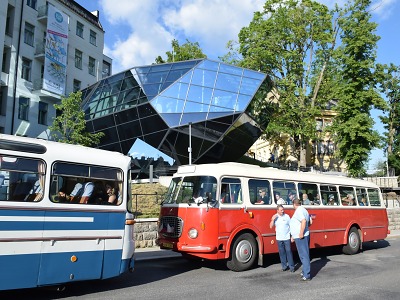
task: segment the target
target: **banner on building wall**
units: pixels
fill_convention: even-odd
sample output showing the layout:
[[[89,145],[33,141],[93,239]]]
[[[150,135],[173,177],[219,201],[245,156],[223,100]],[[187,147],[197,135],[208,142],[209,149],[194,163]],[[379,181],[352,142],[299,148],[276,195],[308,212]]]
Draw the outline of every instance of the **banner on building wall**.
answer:
[[[65,95],[66,72],[68,37],[68,27],[69,19],[67,15],[63,13],[53,6],[49,4],[48,9],[48,21],[46,34],[45,57],[43,80],[43,88],[54,93],[61,95]]]

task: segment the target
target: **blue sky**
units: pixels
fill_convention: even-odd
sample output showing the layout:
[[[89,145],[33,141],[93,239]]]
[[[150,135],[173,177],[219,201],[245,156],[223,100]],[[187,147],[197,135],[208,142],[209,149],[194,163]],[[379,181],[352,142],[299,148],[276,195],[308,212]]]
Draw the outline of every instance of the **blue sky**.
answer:
[[[204,53],[210,58],[216,60],[227,52],[226,43],[230,40],[237,40],[237,35],[242,27],[247,26],[252,19],[254,12],[262,9],[265,0],[139,0],[77,0],[77,2],[90,11],[99,10],[101,22],[105,31],[105,47],[104,52],[113,59],[113,74],[134,66],[144,65],[153,63],[158,55],[165,57],[165,51],[171,51],[171,39],[178,39],[181,43],[188,39],[193,42],[199,42]],[[377,54],[378,62],[400,65],[399,49],[400,45],[400,0],[382,0],[374,1],[371,7],[371,13],[374,21],[378,24],[377,33],[381,38],[378,44]],[[370,157],[370,169],[374,166],[376,161],[385,159],[382,150],[373,150]],[[375,127],[378,131],[383,132],[383,127],[378,121],[376,110],[373,114],[377,123]],[[331,7],[336,3],[340,4],[346,1],[319,1]]]

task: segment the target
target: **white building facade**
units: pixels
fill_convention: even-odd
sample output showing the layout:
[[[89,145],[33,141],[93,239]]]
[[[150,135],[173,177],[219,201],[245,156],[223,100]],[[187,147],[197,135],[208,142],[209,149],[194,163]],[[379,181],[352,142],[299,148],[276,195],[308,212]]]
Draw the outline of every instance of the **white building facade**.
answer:
[[[74,1],[70,0],[6,0],[0,2],[0,42],[3,46],[0,51],[2,57],[1,66],[0,109],[0,133],[42,138],[49,139],[48,126],[52,124],[56,111],[53,105],[60,103],[61,97],[86,87],[111,74],[112,60],[103,54],[104,46],[104,31],[99,21],[99,15],[97,11],[92,13]]]

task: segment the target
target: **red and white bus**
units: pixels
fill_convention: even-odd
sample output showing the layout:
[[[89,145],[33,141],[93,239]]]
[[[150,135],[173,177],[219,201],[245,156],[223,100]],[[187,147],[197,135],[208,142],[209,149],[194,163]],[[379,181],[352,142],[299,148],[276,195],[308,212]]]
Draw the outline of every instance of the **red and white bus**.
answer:
[[[263,262],[263,254],[278,253],[274,229],[269,229],[269,222],[277,207],[275,199],[282,198],[285,202],[285,212],[291,216],[294,211],[291,201],[295,198],[308,199],[304,204],[313,219],[310,247],[315,248],[338,245],[343,245],[343,253],[354,254],[360,250],[363,242],[385,239],[388,233],[388,218],[379,188],[373,183],[359,179],[311,173],[294,172],[237,163],[221,163],[219,164],[189,165],[179,167],[173,177],[167,194],[162,204],[159,220],[159,234],[158,243],[162,249],[171,249],[189,257],[195,257],[213,260],[226,260],[228,268],[235,271],[242,271],[251,268],[257,260],[260,266]],[[266,194],[263,203],[259,201],[261,192]]]

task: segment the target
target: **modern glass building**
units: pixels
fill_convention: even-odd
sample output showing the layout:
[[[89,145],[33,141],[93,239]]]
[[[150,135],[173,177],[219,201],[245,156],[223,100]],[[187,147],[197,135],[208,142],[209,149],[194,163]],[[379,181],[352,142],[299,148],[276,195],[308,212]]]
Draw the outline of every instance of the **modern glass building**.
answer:
[[[195,60],[136,67],[104,79],[82,91],[83,104],[88,131],[93,132],[104,132],[105,136],[97,148],[121,152],[127,154],[138,138],[172,158],[177,165],[188,163],[191,156],[192,163],[202,163],[232,161],[237,161],[261,135],[263,127],[268,124],[267,95],[271,90],[271,82],[268,76],[262,73],[206,59]],[[190,156],[188,149],[191,141],[192,151]],[[255,110],[262,113],[256,114]]]

